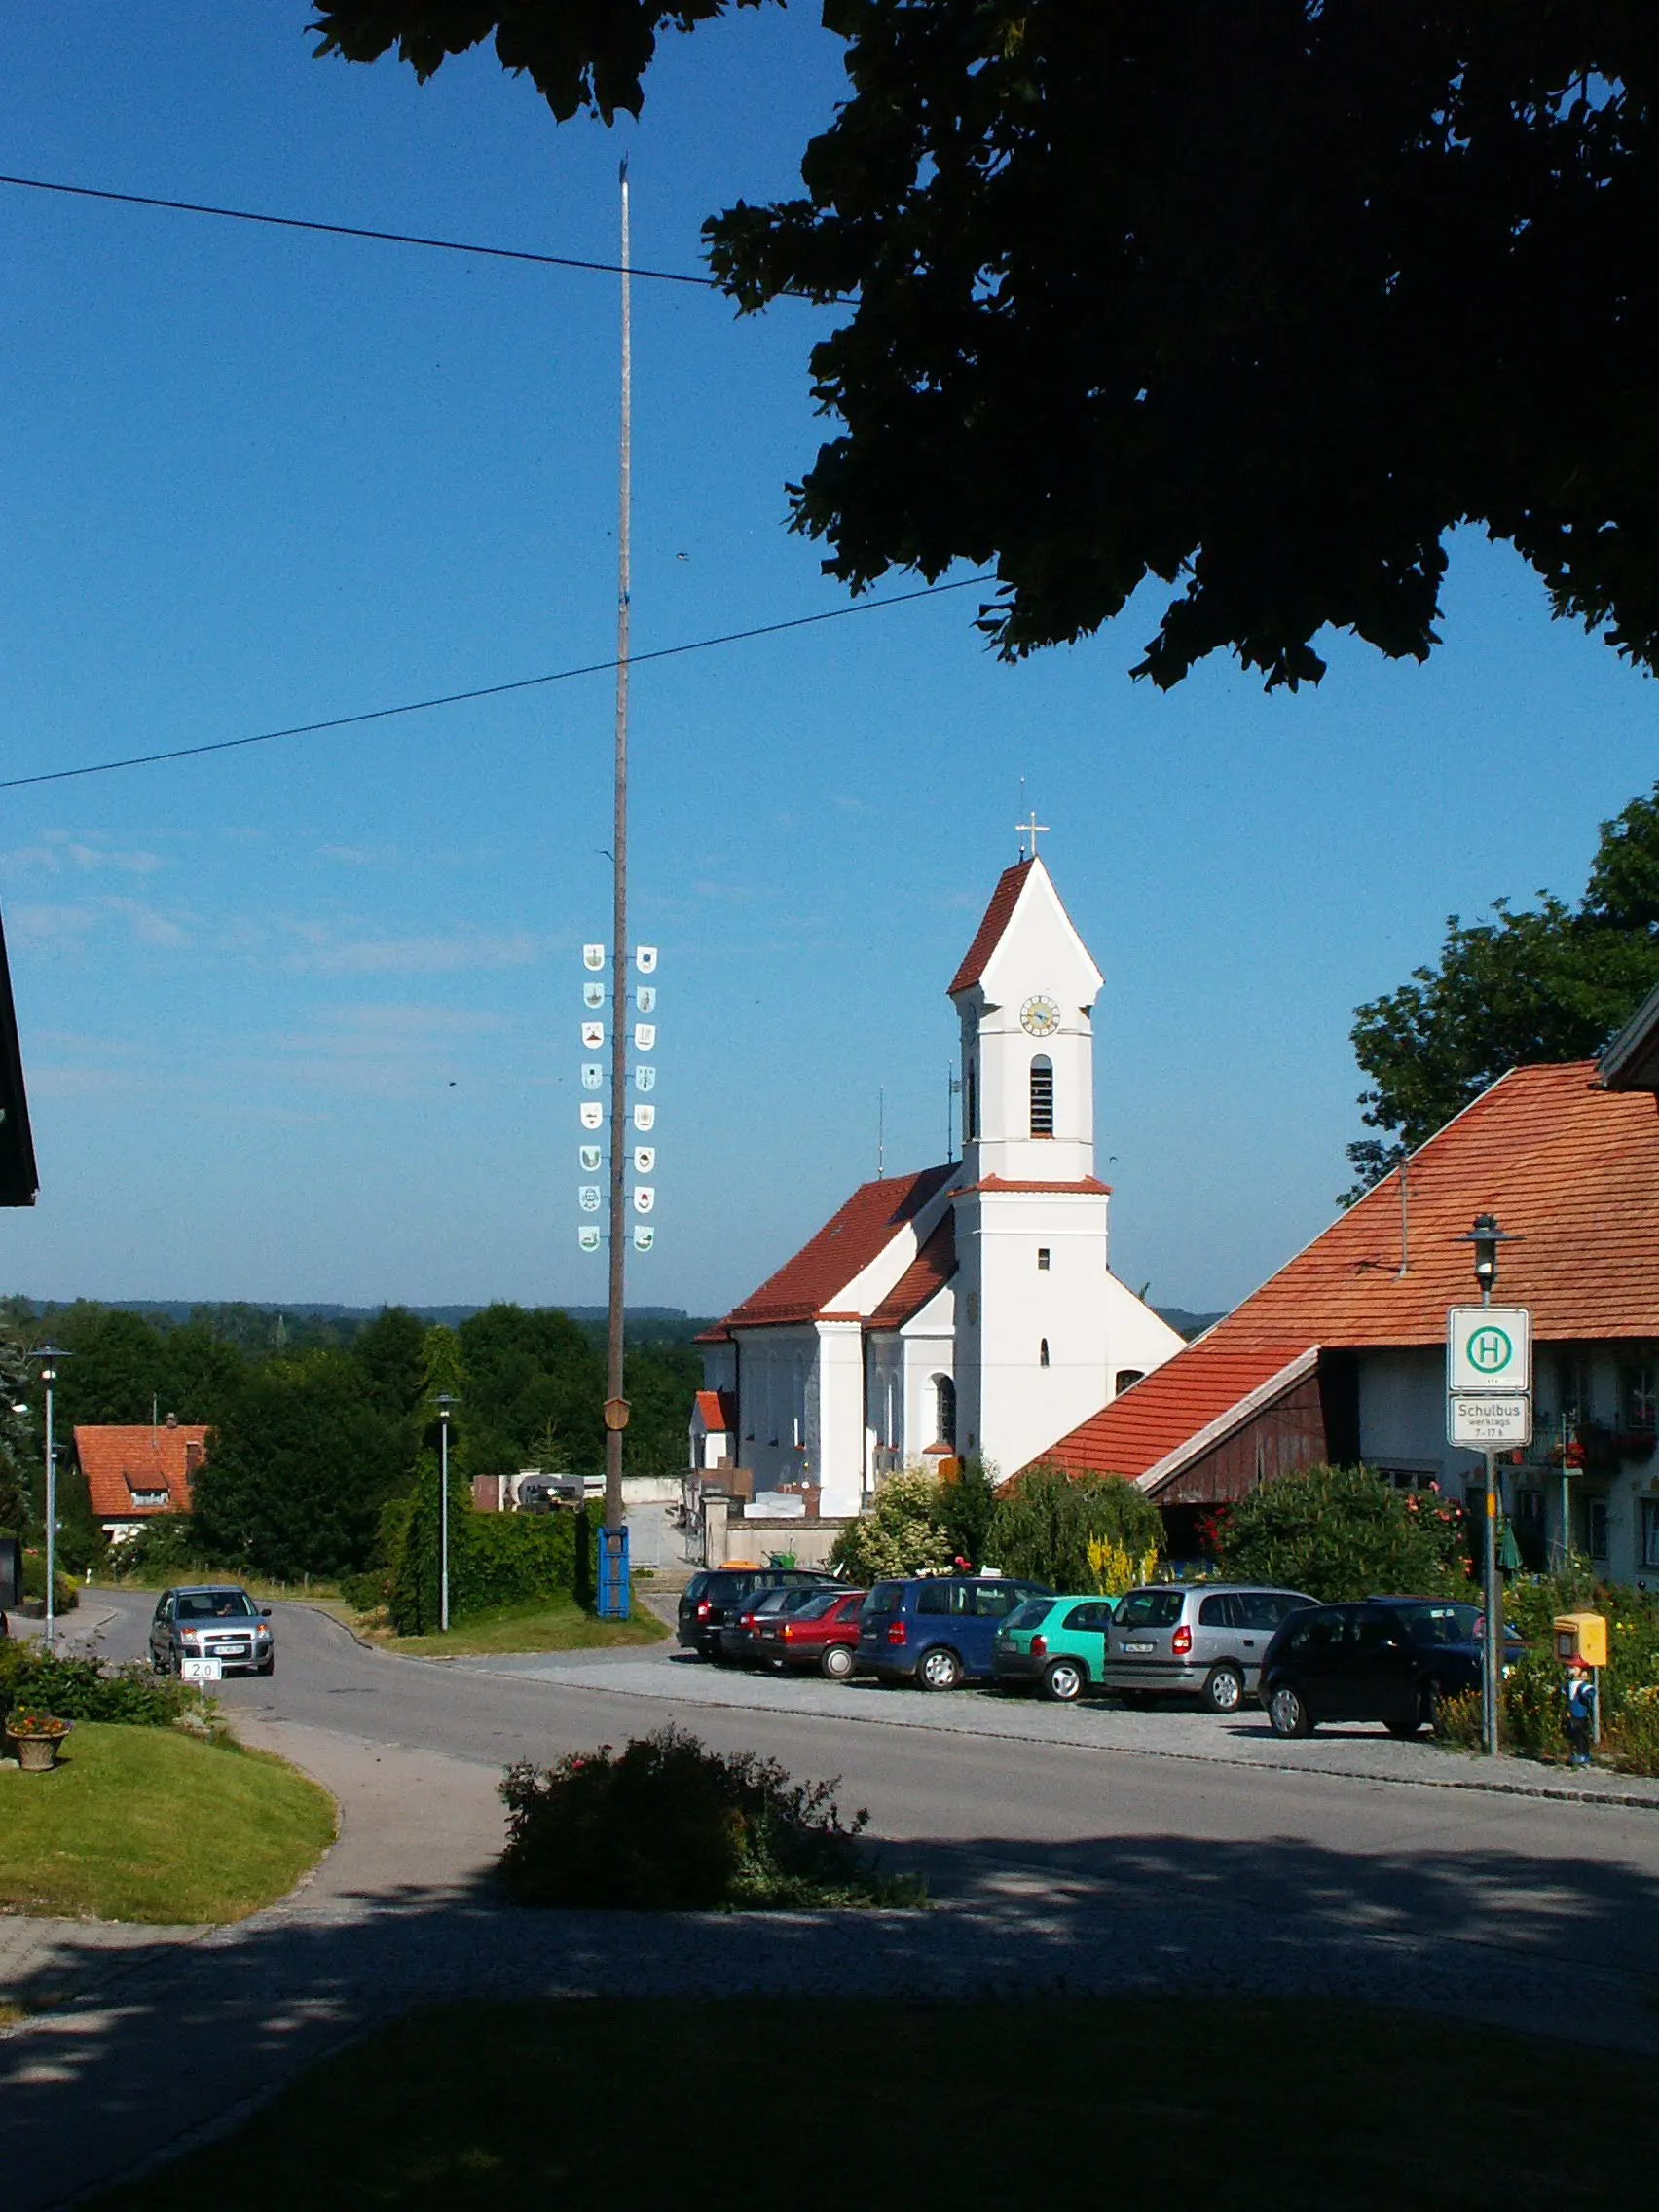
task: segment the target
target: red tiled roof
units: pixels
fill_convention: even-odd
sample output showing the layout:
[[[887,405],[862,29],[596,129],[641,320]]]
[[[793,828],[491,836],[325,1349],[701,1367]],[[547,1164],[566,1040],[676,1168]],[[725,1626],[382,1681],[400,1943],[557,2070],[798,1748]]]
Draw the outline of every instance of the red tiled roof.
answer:
[[[702,1419],[705,1433],[721,1433],[734,1431],[736,1420],[735,1403],[729,1394],[712,1389],[704,1389],[695,1392],[695,1408],[697,1416]]]
[[[977,933],[948,988],[948,995],[953,996],[977,983],[1010,921],[1032,863],[1026,859],[1006,869],[998,880]]]
[[[1228,1346],[1215,1331],[1138,1382],[1105,1408],[1039,1456],[1046,1462],[1074,1472],[1092,1471],[1138,1478],[1292,1365],[1309,1348],[1307,1345]]]
[[[1476,1301],[1467,1233],[1476,1212],[1493,1211],[1514,1241],[1501,1246],[1498,1300],[1530,1308],[1535,1341],[1567,1342],[1659,1337],[1659,1098],[1646,1091],[1616,1092],[1596,1087],[1594,1062],[1513,1069],[1421,1148],[1406,1168],[1404,1274],[1400,1173],[1390,1174],[1205,1336],[1041,1456],[1080,1469],[1140,1473],[1220,1415],[1217,1394],[1236,1380],[1239,1398],[1307,1347],[1438,1346],[1444,1340],[1449,1307]]]
[[[141,1425],[76,1426],[73,1432],[76,1455],[87,1481],[92,1511],[99,1520],[142,1518],[145,1514],[191,1511],[191,1480],[204,1458],[207,1430],[204,1425]],[[138,1507],[133,1493],[161,1493],[168,1494],[166,1505]]]
[[[721,1330],[815,1320],[957,1171],[957,1163],[948,1163],[906,1176],[880,1179],[862,1185],[808,1243],[723,1319]]]
[[[869,1327],[876,1329],[898,1329],[919,1312],[955,1272],[954,1212],[947,1211],[894,1287],[870,1316]]]

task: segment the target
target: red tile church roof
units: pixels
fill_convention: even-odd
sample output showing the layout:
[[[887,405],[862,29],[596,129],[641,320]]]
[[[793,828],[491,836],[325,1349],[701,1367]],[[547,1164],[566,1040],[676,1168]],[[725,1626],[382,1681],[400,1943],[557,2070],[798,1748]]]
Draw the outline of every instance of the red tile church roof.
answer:
[[[703,1389],[695,1393],[695,1410],[703,1424],[705,1433],[714,1434],[730,1432],[735,1429],[736,1418],[735,1403],[729,1394],[714,1389]]]
[[[833,1301],[958,1170],[954,1161],[905,1176],[879,1179],[861,1186],[816,1235],[700,1341],[714,1341],[731,1329],[813,1321],[830,1309]]]
[[[948,988],[948,995],[953,996],[977,983],[1010,922],[1026,877],[1033,863],[1028,858],[1006,869],[998,880],[978,929]]]
[[[1649,1091],[1612,1091],[1597,1086],[1595,1062],[1512,1069],[1412,1157],[1406,1171],[1406,1270],[1403,1275],[1400,1174],[1388,1176],[1205,1336],[1039,1456],[1082,1469],[1137,1473],[1218,1417],[1217,1395],[1237,1382],[1239,1397],[1308,1347],[1433,1346],[1444,1342],[1448,1307],[1475,1300],[1467,1233],[1476,1212],[1493,1211],[1513,1240],[1501,1248],[1498,1299],[1530,1308],[1535,1340],[1561,1342],[1659,1338],[1659,1100]]]
[[[900,1328],[923,1309],[955,1272],[954,1213],[948,1210],[894,1287],[871,1315],[869,1325],[875,1329],[892,1330]]]

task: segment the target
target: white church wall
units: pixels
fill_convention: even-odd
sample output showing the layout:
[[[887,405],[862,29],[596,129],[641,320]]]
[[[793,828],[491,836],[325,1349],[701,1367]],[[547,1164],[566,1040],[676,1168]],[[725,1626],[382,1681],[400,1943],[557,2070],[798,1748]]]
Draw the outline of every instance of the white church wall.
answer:
[[[700,1346],[703,1368],[703,1388],[729,1391],[735,1387],[737,1368],[737,1346],[728,1339],[724,1342]]]
[[[817,1347],[814,1329],[806,1325],[743,1331],[737,1367],[739,1407],[738,1463],[755,1471],[756,1489],[776,1488],[782,1482],[799,1482],[810,1448],[810,1406]]]
[[[817,1421],[808,1453],[812,1477],[821,1487],[821,1512],[826,1516],[857,1514],[863,1501],[865,1448],[863,1328],[857,1320],[818,1322],[817,1387],[812,1399]]]

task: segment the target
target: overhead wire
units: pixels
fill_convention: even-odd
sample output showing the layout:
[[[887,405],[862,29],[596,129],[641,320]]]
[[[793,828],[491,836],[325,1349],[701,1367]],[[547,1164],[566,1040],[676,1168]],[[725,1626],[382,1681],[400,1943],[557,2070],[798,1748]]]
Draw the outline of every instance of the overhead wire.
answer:
[[[618,661],[614,657],[534,676],[246,735],[0,780],[0,791],[21,789],[213,755],[521,692],[616,669]],[[981,571],[970,576],[804,615],[630,654],[630,666],[661,661],[895,607],[996,581],[993,571]]]

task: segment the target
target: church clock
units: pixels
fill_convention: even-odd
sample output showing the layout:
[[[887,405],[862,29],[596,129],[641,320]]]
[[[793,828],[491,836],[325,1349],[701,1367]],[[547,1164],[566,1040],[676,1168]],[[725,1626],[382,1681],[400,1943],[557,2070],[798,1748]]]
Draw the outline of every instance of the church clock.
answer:
[[[1056,1031],[1060,1022],[1060,1009],[1050,996],[1039,994],[1028,998],[1021,1007],[1019,1019],[1022,1027],[1030,1036],[1046,1039]]]

